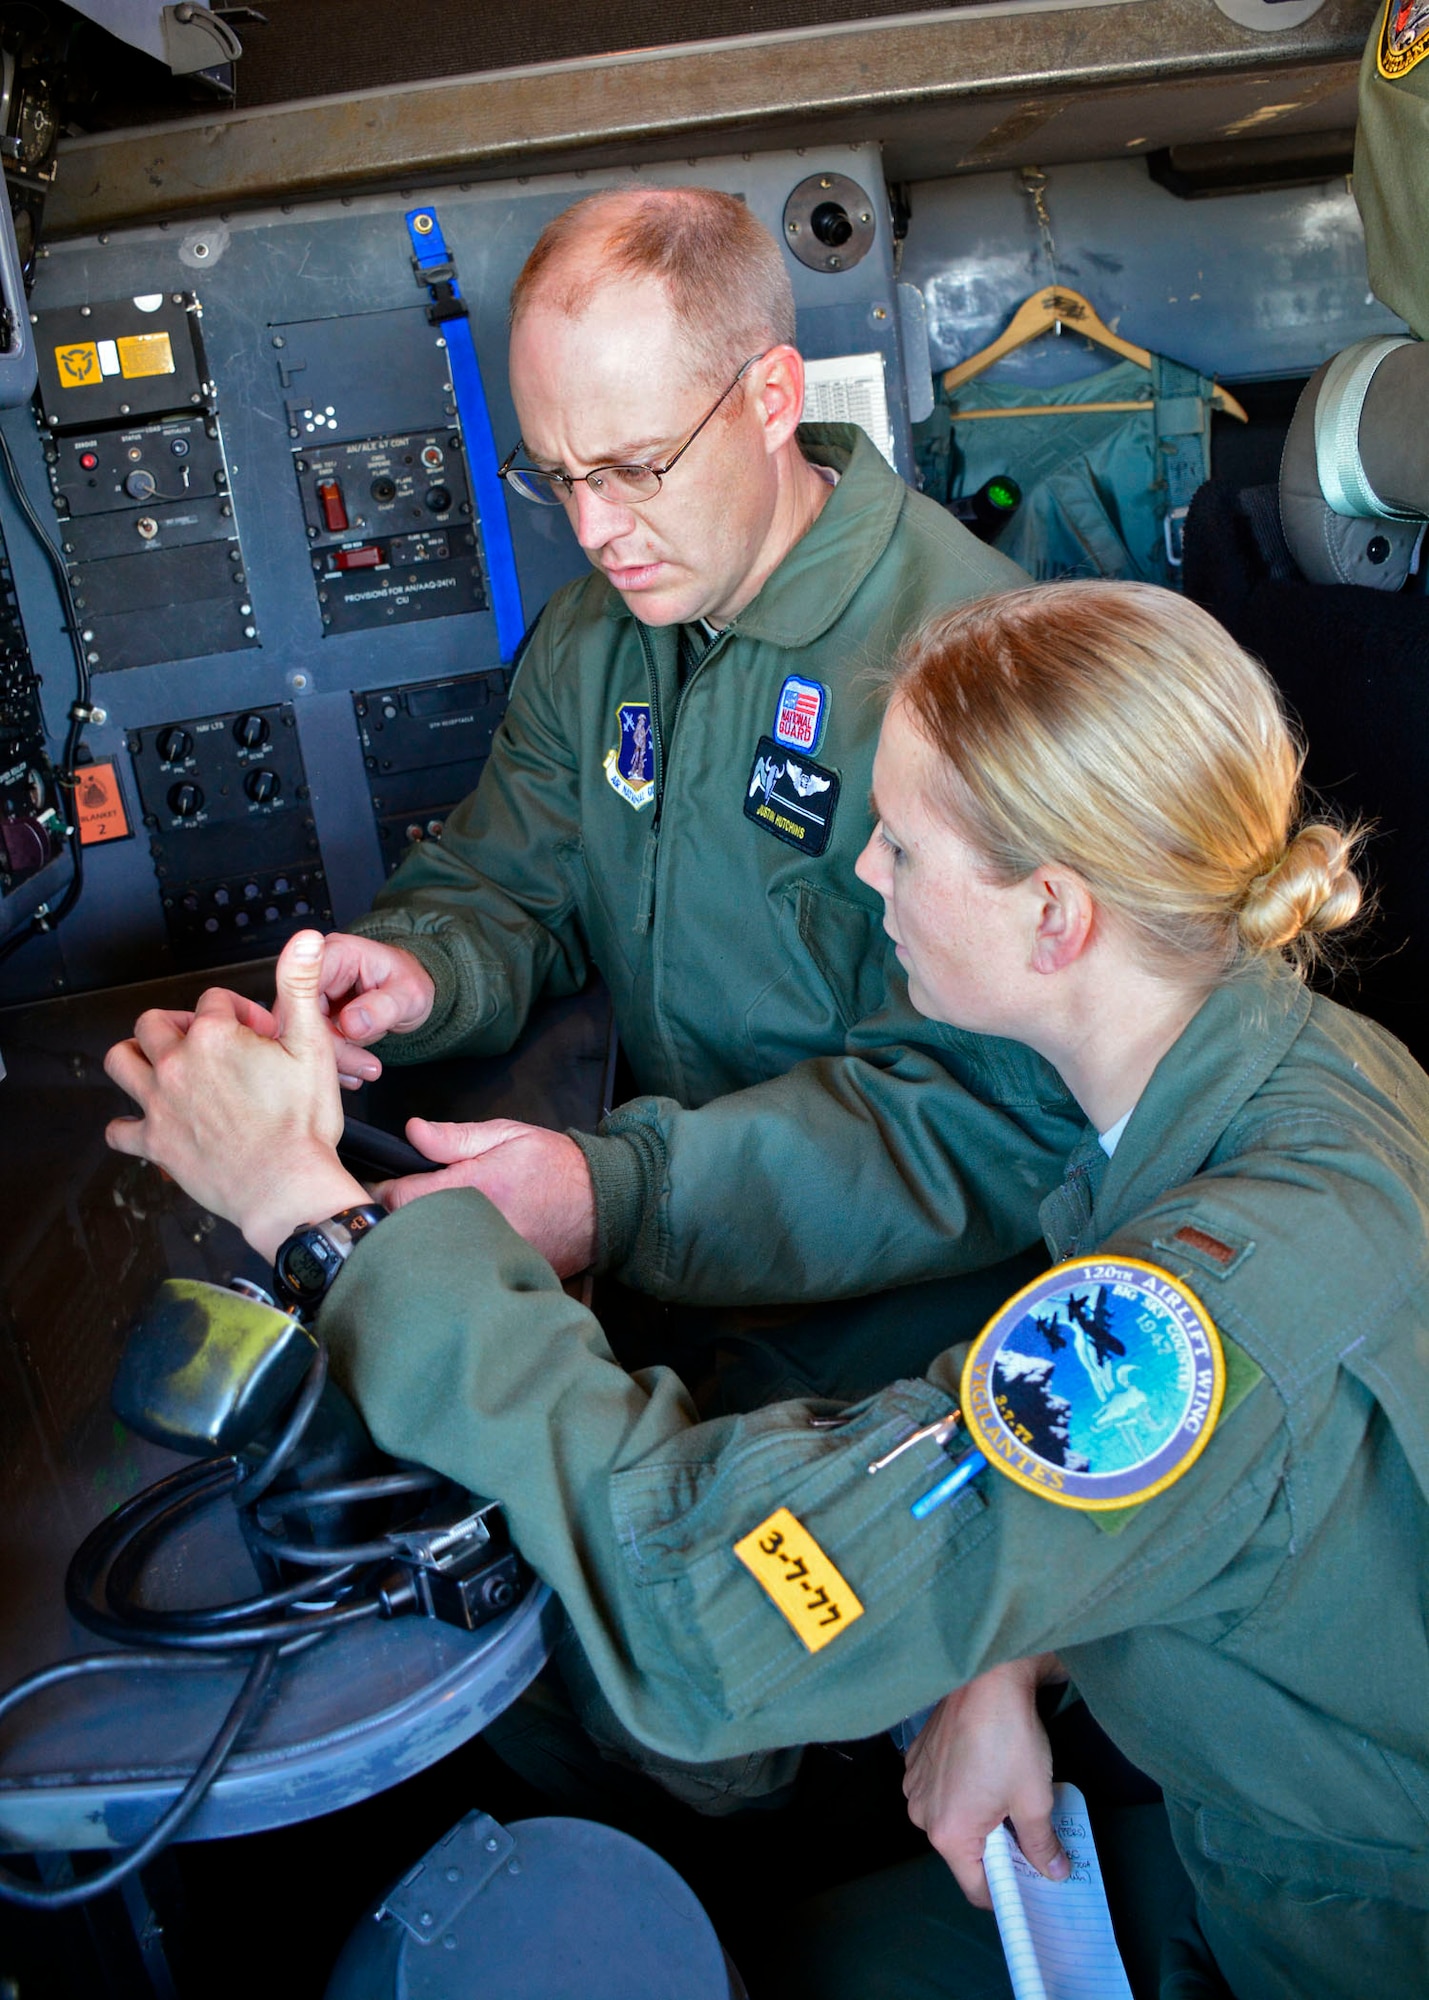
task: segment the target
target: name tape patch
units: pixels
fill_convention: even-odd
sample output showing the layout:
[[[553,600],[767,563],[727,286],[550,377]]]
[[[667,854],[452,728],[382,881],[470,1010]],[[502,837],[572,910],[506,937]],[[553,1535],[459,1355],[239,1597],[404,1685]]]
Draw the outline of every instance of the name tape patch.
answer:
[[[788,750],[766,735],[760,739],[746,789],[744,815],[787,844],[818,856],[825,851],[831,834],[840,788],[839,773]]]
[[[602,764],[609,783],[619,796],[638,811],[654,799],[654,738],[649,704],[626,702],[617,707],[618,741],[606,754]]]
[[[1092,1511],[1133,1506],[1168,1488],[1194,1464],[1215,1428],[1225,1391],[1225,1360],[1217,1331],[1203,1305],[1180,1279],[1141,1260],[1092,1258],[1060,1264],[1010,1300],[975,1340],[963,1367],[961,1405],[969,1435],[991,1465],[1014,1482],[1058,1504]]]
[[[829,690],[822,684],[791,674],[784,682],[777,704],[773,735],[778,744],[811,755],[817,752],[823,735],[829,704]]]
[[[812,1536],[788,1509],[780,1507],[733,1546],[733,1553],[761,1586],[810,1652],[819,1652],[863,1613],[863,1606],[841,1573]]]

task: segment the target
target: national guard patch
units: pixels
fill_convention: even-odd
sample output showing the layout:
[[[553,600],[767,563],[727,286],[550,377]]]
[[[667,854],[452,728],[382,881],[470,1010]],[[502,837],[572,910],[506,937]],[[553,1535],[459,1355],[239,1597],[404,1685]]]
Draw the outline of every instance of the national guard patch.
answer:
[[[816,754],[822,738],[829,705],[829,692],[823,684],[790,675],[783,684],[777,705],[773,733],[776,743],[810,755]]]
[[[1009,1300],[972,1345],[962,1375],[961,1407],[969,1434],[988,1462],[1016,1483],[1057,1504],[1093,1511],[1134,1506],[1169,1487],[1196,1461],[1215,1427],[1225,1391],[1225,1361],[1216,1328],[1195,1294],[1169,1273],[1141,1260],[1092,1258],[1059,1265]]]
[[[620,733],[618,743],[605,754],[604,769],[610,786],[629,804],[638,810],[651,803],[654,797],[654,746],[650,705],[628,702],[618,705],[617,716]]]
[[[827,848],[841,783],[836,772],[784,749],[769,737],[761,737],[747,785],[744,814],[778,839],[817,856]]]
[[[1380,74],[1389,81],[1407,75],[1429,52],[1429,0],[1387,0],[1377,51],[1377,66]]]

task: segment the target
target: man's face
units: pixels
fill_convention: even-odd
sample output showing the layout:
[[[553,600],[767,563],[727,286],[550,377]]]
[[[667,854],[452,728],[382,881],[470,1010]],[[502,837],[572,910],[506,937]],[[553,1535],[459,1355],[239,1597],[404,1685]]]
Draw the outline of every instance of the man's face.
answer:
[[[581,474],[610,463],[664,463],[690,435],[725,383],[703,380],[656,281],[627,280],[600,288],[586,310],[574,318],[536,300],[512,331],[510,377],[526,457],[539,468]],[[759,412],[759,368],[755,368],[674,468],[655,497],[636,506],[610,503],[578,481],[566,505],[578,541],[644,624],[662,626],[704,618],[725,624],[753,595],[774,524],[777,481]]]

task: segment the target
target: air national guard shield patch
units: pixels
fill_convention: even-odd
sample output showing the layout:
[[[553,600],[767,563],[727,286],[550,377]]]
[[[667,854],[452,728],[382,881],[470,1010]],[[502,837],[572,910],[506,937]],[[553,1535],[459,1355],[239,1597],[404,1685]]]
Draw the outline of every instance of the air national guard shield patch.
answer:
[[[1377,65],[1380,75],[1389,81],[1407,75],[1429,52],[1429,0],[1387,0],[1377,51]]]
[[[1057,1504],[1085,1510],[1118,1509],[1144,1502],[1174,1483],[1197,1459],[1215,1427],[1225,1393],[1225,1362],[1219,1337],[1203,1305],[1178,1278],[1139,1259],[1092,1259],[1059,1265],[1010,1300],[973,1343],[963,1368],[961,1406],[969,1436],[991,1465],[1014,1482]]]
[[[654,799],[654,745],[650,706],[646,704],[628,702],[618,705],[619,740],[606,754],[603,763],[608,782],[621,798],[639,811]]]

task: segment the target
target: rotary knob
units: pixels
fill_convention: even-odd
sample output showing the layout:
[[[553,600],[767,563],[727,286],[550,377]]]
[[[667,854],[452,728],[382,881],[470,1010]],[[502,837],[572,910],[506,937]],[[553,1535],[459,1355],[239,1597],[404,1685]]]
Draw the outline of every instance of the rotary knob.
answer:
[[[188,781],[183,781],[171,787],[166,798],[170,811],[179,819],[192,819],[201,811],[204,803],[204,795],[200,786]]]
[[[171,726],[160,731],[157,740],[157,750],[162,761],[171,764],[183,762],[192,752],[193,742],[191,734],[181,727]]]
[[[238,717],[233,726],[233,736],[241,747],[250,751],[258,749],[267,744],[271,734],[270,725],[264,716],[256,712],[248,712]]]
[[[244,781],[244,789],[249,799],[255,803],[266,804],[277,798],[281,789],[279,774],[265,767],[258,767],[248,773]]]

